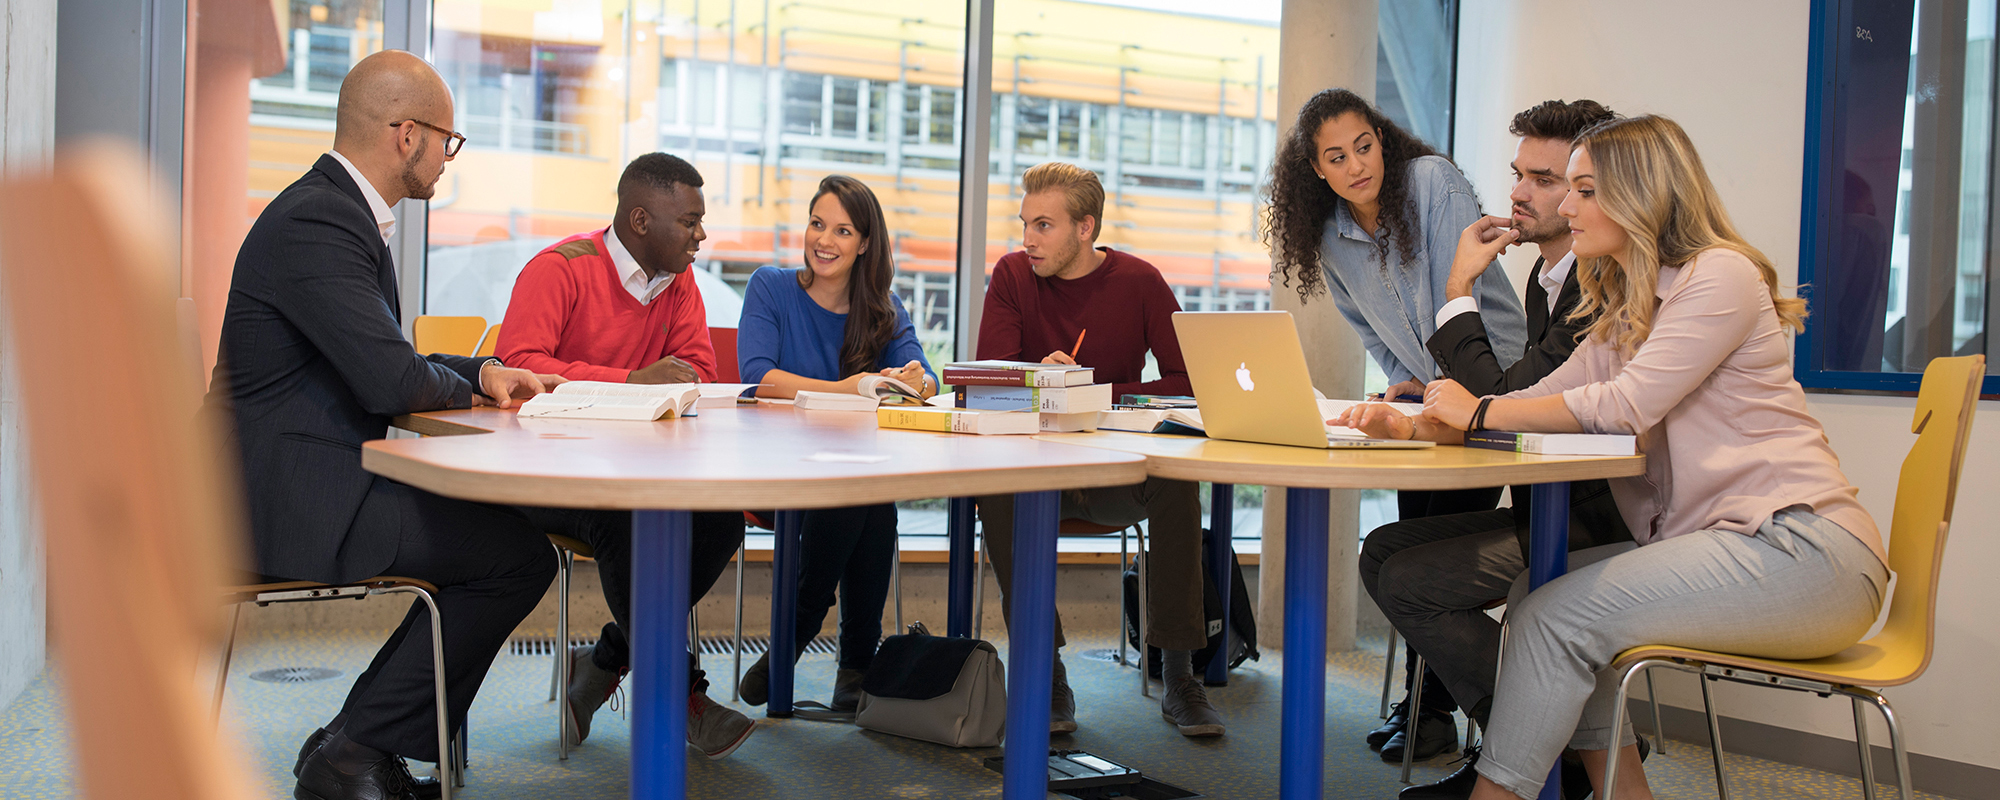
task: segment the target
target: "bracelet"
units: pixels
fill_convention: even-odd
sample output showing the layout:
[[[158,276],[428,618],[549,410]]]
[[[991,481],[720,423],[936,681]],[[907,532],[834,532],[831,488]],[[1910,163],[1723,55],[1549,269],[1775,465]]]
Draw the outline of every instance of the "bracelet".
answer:
[[[1496,397],[1488,396],[1480,399],[1476,409],[1469,422],[1467,431],[1479,431],[1484,430],[1485,419],[1491,403]]]

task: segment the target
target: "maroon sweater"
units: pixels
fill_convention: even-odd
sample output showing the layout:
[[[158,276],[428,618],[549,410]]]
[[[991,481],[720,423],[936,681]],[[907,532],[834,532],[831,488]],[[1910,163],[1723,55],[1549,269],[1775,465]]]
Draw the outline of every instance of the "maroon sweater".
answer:
[[[1097,383],[1113,383],[1115,396],[1129,393],[1187,395],[1192,392],[1170,315],[1182,309],[1159,271],[1144,260],[1104,247],[1104,261],[1096,271],[1074,280],[1037,277],[1024,252],[1009,253],[997,262],[985,296],[977,349],[977,358],[1037,361],[1055,351],[1070,352],[1080,332],[1087,330],[1077,363],[1095,368]],[[1147,350],[1152,351],[1162,376],[1158,380],[1140,383]]]

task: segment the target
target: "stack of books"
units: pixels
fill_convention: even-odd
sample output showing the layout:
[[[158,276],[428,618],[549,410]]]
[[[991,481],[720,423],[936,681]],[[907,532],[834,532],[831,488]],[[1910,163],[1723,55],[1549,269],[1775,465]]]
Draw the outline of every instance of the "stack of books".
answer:
[[[1094,370],[1088,367],[1041,363],[985,360],[946,364],[940,375],[941,382],[954,388],[953,405],[958,409],[1009,412],[1028,412],[1039,415],[1038,429],[1042,432],[1075,432],[1096,430],[1100,413],[1111,410],[1113,403],[1112,385],[1094,383]]]

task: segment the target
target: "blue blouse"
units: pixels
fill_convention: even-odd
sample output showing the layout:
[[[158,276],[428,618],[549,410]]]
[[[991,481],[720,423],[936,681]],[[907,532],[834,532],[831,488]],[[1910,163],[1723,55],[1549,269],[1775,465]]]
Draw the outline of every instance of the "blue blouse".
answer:
[[[1469,183],[1454,165],[1442,157],[1426,156],[1409,162],[1407,180],[1419,218],[1417,251],[1406,256],[1391,244],[1389,257],[1397,261],[1386,264],[1372,237],[1361,229],[1343,202],[1336,204],[1335,214],[1327,221],[1322,246],[1322,263],[1336,308],[1356,330],[1368,352],[1384,370],[1391,385],[1414,377],[1426,382],[1438,378],[1438,371],[1424,343],[1435,333],[1437,312],[1446,302],[1446,285],[1461,232],[1482,215]],[[1521,303],[1504,270],[1495,262],[1477,280],[1473,292],[1494,353],[1503,370],[1523,355],[1526,339],[1526,319]]]
[[[844,341],[847,315],[829,312],[812,299],[798,281],[799,268],[785,269],[766,265],[755,272],[747,288],[738,329],[738,355],[741,379],[744,383],[760,383],[766,373],[775,368],[810,379],[836,381],[849,377],[840,370],[840,350]],[[922,364],[926,373],[934,374],[915,335],[915,327],[899,298],[890,295],[896,316],[896,333],[883,348],[874,369],[901,367],[913,359]]]

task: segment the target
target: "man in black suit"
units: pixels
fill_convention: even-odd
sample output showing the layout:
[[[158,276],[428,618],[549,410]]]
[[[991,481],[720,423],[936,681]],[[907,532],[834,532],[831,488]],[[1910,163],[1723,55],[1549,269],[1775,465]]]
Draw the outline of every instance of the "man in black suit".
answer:
[[[1509,130],[1520,139],[1515,160],[1510,218],[1485,217],[1468,226],[1461,237],[1434,334],[1425,344],[1443,373],[1477,395],[1497,395],[1533,386],[1567,360],[1593,318],[1572,318],[1581,297],[1567,221],[1555,212],[1569,189],[1564,175],[1574,137],[1615,114],[1591,100],[1545,102],[1516,115]],[[1452,701],[1483,725],[1491,703],[1498,662],[1500,630],[1483,608],[1506,595],[1526,566],[1528,487],[1516,488],[1513,508],[1406,520],[1374,530],[1365,540],[1359,566],[1364,585],[1390,622],[1426,660],[1431,672],[1419,720],[1419,756],[1426,738],[1457,735],[1449,714]],[[1522,358],[1503,370],[1493,353],[1472,292],[1473,283],[1501,251],[1516,244],[1535,244],[1541,252],[1526,290],[1528,341]],[[1631,539],[1604,481],[1577,482],[1571,496],[1571,551]],[[1407,800],[1468,797],[1474,782],[1475,748],[1464,768],[1438,783],[1410,787],[1401,794]],[[1384,405],[1365,410],[1358,426],[1379,435],[1408,438],[1408,423]],[[1390,722],[1399,738],[1409,712],[1407,700]],[[1439,687],[1449,691],[1441,707],[1431,700]]]
[[[390,417],[403,413],[490,404],[507,407],[561,380],[505,367],[498,360],[415,353],[400,331],[397,277],[387,242],[396,223],[391,207],[404,198],[426,199],[464,138],[451,132],[454,105],[438,73],[410,53],[388,50],[358,62],[341,84],[334,148],[268,205],[245,238],[235,265],[209,404],[233,424],[258,572],[283,578],[341,583],[386,574],[424,579],[438,586],[451,725],[459,726],[503,641],[544,595],[556,568],[547,539],[519,510],[444,498],[370,474],[361,467],[360,444],[384,437]],[[402,757],[437,762],[430,621],[419,602],[355,682],[339,717],[307,739],[294,796],[311,800],[401,800],[437,793],[436,783],[412,781]]]

